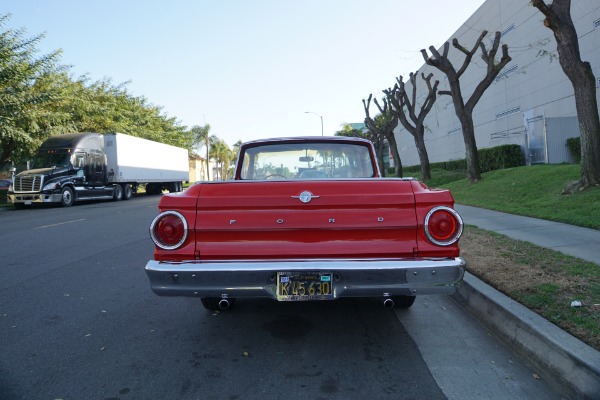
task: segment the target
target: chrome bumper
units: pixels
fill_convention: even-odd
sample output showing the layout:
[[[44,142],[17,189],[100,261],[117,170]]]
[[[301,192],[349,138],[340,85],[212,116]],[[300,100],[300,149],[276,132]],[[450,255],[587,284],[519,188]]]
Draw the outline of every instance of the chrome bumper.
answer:
[[[328,271],[334,274],[334,297],[373,297],[403,295],[453,294],[463,278],[466,262],[461,257],[439,259],[387,259],[283,260],[219,261],[205,262],[199,261],[169,262],[149,261],[145,268],[152,289],[157,295],[166,296],[215,297],[224,298],[263,297],[277,299],[276,272],[301,271]]]
[[[35,193],[8,193],[7,198],[8,202],[13,203],[21,203],[26,205],[36,203],[57,203],[62,200],[62,196],[60,193],[54,194],[42,193],[39,192]]]

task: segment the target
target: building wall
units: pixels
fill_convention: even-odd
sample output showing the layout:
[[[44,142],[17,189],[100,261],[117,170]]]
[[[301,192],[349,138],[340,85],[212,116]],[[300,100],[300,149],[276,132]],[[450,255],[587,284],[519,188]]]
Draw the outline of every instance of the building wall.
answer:
[[[560,117],[556,118],[545,118],[545,124],[546,132],[552,133],[547,138],[547,162],[552,164],[566,162],[573,163],[575,160],[570,153],[566,143],[567,139],[579,136],[579,132],[578,121],[576,117]]]
[[[552,128],[561,124],[546,124],[553,118],[576,117],[575,105],[572,86],[559,64],[555,41],[552,31],[543,25],[544,16],[526,0],[487,0],[448,40],[450,44],[449,57],[457,71],[463,63],[463,54],[452,46],[451,42],[454,37],[467,49],[471,49],[484,29],[489,32],[484,41],[486,48],[490,49],[496,31],[502,32],[501,44],[507,43],[511,60],[488,89],[475,107],[473,116],[478,148],[485,148],[508,144],[521,144],[528,161],[533,158],[528,146],[538,126],[542,126],[548,141],[556,141],[554,136],[564,137],[565,133]],[[451,96],[440,95],[426,119],[425,139],[431,163],[465,158],[465,149],[460,124],[455,114]],[[582,60],[589,61],[596,77],[596,87],[600,87],[600,0],[573,0],[571,14],[578,33]],[[461,79],[463,98],[467,101],[475,87],[485,75],[485,66],[479,49]],[[412,136],[400,125],[395,132],[403,166],[418,165],[419,161]],[[422,95],[427,89],[420,75],[433,73],[435,79],[440,81],[438,90],[449,90],[447,80],[442,72],[425,64],[418,70],[417,92]],[[546,154],[546,162],[560,162],[569,161],[556,157],[559,152],[550,157]],[[502,55],[499,48],[497,58]],[[408,70],[404,80],[408,81]]]
[[[204,158],[200,157],[189,157],[189,182],[191,183],[201,181],[209,181],[206,171],[206,162]],[[210,176],[210,180],[215,180],[215,172],[216,164],[211,159],[209,165],[211,172]]]
[[[206,174],[205,169],[206,171],[205,161],[202,159],[198,159],[190,157],[189,162],[189,183],[206,180]]]

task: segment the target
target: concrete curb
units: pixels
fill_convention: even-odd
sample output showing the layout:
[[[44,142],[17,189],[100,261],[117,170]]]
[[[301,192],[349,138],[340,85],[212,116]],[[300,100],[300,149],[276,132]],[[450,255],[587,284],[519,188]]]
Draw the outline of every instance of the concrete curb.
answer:
[[[600,352],[587,345],[535,313],[486,284],[471,274],[466,273],[463,283],[453,297],[462,304],[481,321],[492,329],[501,339],[506,341],[516,352],[544,372],[561,387],[566,388],[574,398],[589,399],[600,399]]]

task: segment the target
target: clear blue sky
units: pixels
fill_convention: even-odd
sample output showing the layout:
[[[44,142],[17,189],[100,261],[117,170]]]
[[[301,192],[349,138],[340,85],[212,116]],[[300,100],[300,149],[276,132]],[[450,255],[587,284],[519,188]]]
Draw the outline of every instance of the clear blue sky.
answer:
[[[38,47],[41,54],[63,49],[62,64],[72,65],[71,73],[76,77],[85,74],[93,81],[108,77],[116,84],[129,81],[128,90],[133,96],[143,96],[186,126],[211,124],[211,132],[231,145],[237,141],[278,136],[321,135],[321,122],[317,115],[304,113],[310,111],[323,116],[325,135],[333,135],[345,123],[364,121],[363,101],[372,93],[381,98],[381,90],[393,86],[397,77],[417,70],[424,62],[419,51],[432,45],[440,47],[485,0],[432,0],[424,2],[401,0],[311,0],[293,1],[257,0],[253,1],[233,0],[139,0],[3,0],[0,13],[11,13],[7,28],[25,28],[27,38],[42,33],[46,35]]]

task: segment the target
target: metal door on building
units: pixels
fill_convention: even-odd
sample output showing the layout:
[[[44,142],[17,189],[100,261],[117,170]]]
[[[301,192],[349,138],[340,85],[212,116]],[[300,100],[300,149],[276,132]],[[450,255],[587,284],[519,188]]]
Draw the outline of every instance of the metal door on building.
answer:
[[[526,125],[527,133],[528,152],[527,157],[527,165],[547,163],[547,148],[545,124],[545,119],[543,115],[539,115],[534,117],[527,117],[527,113],[524,113]]]

